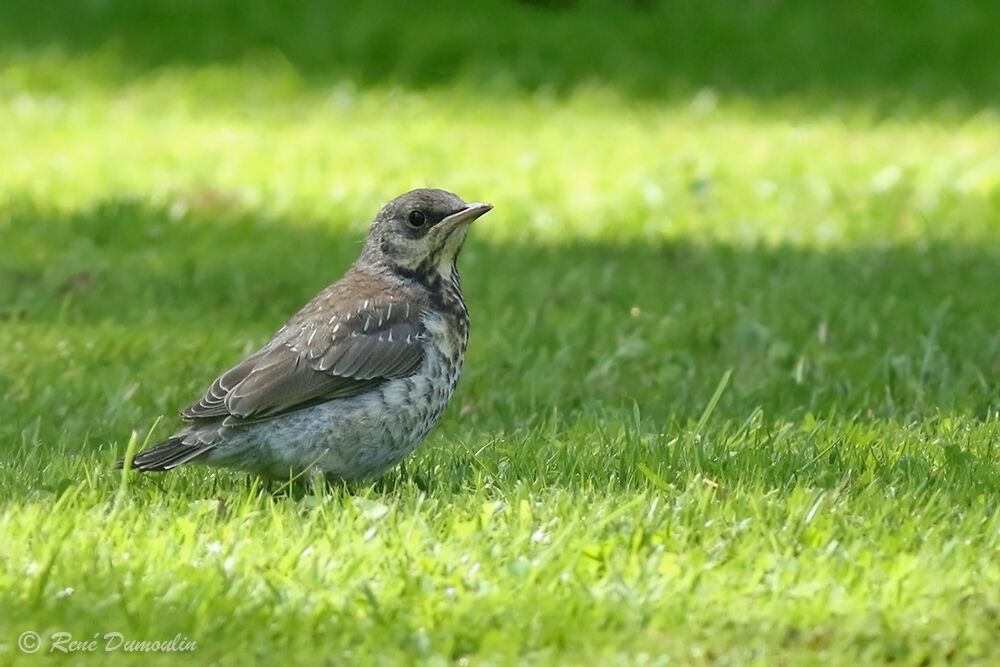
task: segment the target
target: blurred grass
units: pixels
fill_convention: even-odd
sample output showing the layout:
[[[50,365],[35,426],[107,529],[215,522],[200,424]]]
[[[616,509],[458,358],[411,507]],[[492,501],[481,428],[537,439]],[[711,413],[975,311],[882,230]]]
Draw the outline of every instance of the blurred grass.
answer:
[[[197,639],[196,655],[143,655],[148,662],[405,661],[740,664],[994,664],[1000,655],[998,408],[1000,401],[1000,134],[993,3],[581,2],[562,8],[496,0],[461,12],[448,3],[405,3],[126,2],[36,3],[8,0],[0,10],[0,596],[0,661],[30,661],[15,646],[21,631],[121,632],[134,639]],[[465,377],[443,423],[407,468],[365,487],[291,495],[262,492],[239,476],[198,470],[127,481],[109,469],[133,431],[166,434],[178,409],[350,263],[376,206],[400,191],[437,185],[498,206],[477,228],[461,260],[474,328]],[[705,409],[728,370],[732,378],[711,411]]]
[[[286,62],[307,81],[320,85],[349,80],[362,87],[397,85],[409,88],[447,88],[458,82],[488,89],[565,94],[587,84],[607,85],[626,96],[655,100],[690,95],[707,86],[733,96],[769,101],[792,95],[799,106],[807,93],[829,102],[865,99],[892,104],[906,101],[993,108],[1000,99],[995,40],[989,26],[1000,23],[1000,7],[988,0],[804,3],[775,0],[736,1],[728,0],[515,2],[488,0],[471,8],[441,0],[420,3],[294,0],[277,4],[263,0],[137,0],[133,2],[55,0],[40,6],[30,0],[8,0],[0,11],[0,34],[8,54],[37,52],[40,47],[73,56],[101,50],[116,54],[115,78],[128,80],[162,68],[239,65],[253,58],[273,58]]]

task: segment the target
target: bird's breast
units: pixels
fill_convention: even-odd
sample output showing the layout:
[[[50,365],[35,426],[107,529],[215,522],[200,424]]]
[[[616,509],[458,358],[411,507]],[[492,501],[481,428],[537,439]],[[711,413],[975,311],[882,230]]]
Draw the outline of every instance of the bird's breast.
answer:
[[[423,319],[426,333],[426,361],[425,366],[428,371],[451,369],[460,370],[468,343],[468,318],[464,312],[457,313],[428,312]]]

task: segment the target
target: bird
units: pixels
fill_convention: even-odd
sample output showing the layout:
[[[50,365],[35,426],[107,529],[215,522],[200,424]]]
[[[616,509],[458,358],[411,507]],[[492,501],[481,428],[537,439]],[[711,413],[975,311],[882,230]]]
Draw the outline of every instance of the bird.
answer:
[[[282,325],[267,343],[218,377],[199,400],[180,412],[186,424],[169,438],[116,465],[143,472],[168,471],[191,463],[243,471],[268,479],[286,480],[319,475],[334,483],[374,478],[397,465],[420,444],[440,419],[453,394],[462,371],[469,335],[469,316],[462,291],[457,262],[473,221],[493,209],[490,203],[465,201],[449,191],[425,188],[404,193],[383,206],[372,222],[358,258],[340,279],[323,290]]]

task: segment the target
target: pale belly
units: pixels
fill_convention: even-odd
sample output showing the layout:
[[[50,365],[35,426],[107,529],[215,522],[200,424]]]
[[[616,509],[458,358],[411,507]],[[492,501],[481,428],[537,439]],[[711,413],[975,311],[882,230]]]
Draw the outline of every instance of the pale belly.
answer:
[[[286,480],[293,476],[316,472],[331,479],[352,480],[375,476],[396,465],[412,452],[440,419],[454,391],[461,369],[461,359],[451,360],[449,355],[431,352],[417,373],[411,377],[391,380],[363,395],[335,400],[250,426],[233,433],[204,461],[208,464],[245,470],[267,477]]]

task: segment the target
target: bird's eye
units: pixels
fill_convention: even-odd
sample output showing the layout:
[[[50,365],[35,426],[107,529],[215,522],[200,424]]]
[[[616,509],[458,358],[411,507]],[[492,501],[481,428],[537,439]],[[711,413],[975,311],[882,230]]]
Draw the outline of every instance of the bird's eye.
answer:
[[[417,228],[422,227],[426,222],[426,217],[424,213],[418,210],[414,210],[409,213],[407,218],[410,225]]]

